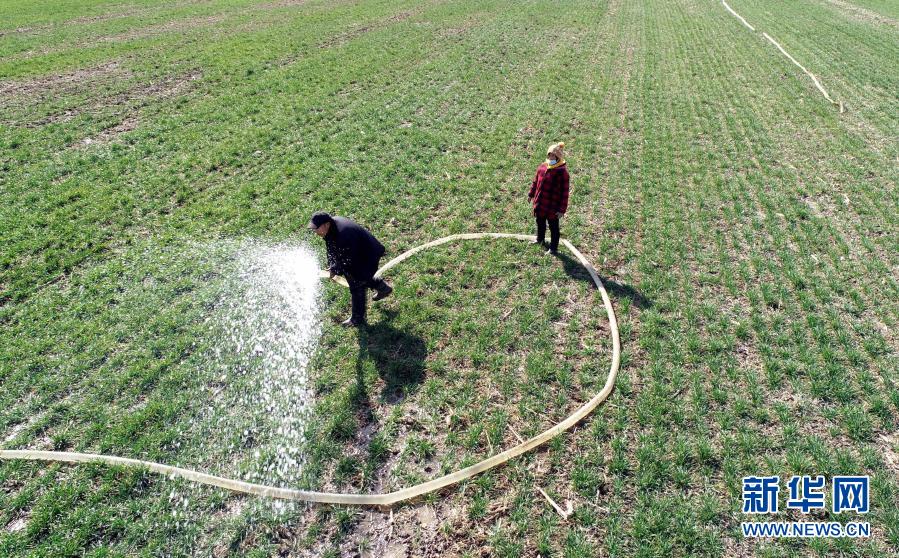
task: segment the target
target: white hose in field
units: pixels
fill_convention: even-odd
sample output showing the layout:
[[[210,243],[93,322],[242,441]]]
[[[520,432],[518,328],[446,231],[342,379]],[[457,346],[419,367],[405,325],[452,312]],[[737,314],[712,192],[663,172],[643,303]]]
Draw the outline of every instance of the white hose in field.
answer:
[[[844,107],[842,103],[833,100],[817,78],[817,77],[808,70],[794,58],[776,41],[769,35],[763,32],[763,36],[776,47],[791,61],[805,73],[810,77],[816,87],[830,103],[838,107],[841,114],[844,112]]]
[[[723,0],[722,1],[723,6],[733,15],[737,18],[748,28],[753,31],[757,30],[750,24],[740,15],[735,11]]]
[[[842,102],[833,100],[815,75],[813,74],[801,64],[782,47],[778,42],[765,32],[761,34],[770,42],[784,55],[807,75],[811,78],[815,86],[828,102],[838,107],[841,114],[846,111]],[[750,24],[739,14],[729,6],[725,0],[721,0],[722,5],[734,16],[738,19],[748,28],[753,31],[757,30]]]
[[[274,487],[225,478],[187,469],[137,459],[95,454],[30,450],[0,450],[0,459],[15,459],[78,463],[100,463],[110,465],[143,468],[156,473],[242,493],[280,499],[357,506],[392,506],[450,486],[500,465],[549,441],[584,419],[606,399],[613,389],[620,364],[620,341],[617,323],[611,301],[596,271],[583,255],[566,239],[561,243],[577,258],[590,275],[601,295],[608,318],[612,343],[612,358],[608,376],[602,389],[566,419],[545,431],[502,452],[463,469],[417,485],[385,494],[352,494],[320,492]],[[448,236],[413,248],[392,259],[376,272],[377,277],[420,251],[458,240],[508,238],[532,241],[534,236],[505,233],[473,233]]]

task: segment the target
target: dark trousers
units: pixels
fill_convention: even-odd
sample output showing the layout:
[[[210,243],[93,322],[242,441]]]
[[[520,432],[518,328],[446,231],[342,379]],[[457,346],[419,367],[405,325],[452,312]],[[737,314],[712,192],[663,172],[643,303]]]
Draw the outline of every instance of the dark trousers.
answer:
[[[367,290],[370,289],[381,292],[389,287],[383,279],[371,277],[365,278],[360,278],[345,274],[349,286],[351,297],[352,314],[351,315],[352,320],[358,322],[365,321],[367,308]]]
[[[558,218],[552,219],[548,219],[541,217],[536,217],[537,229],[537,242],[545,242],[546,225],[548,220],[551,236],[551,242],[550,246],[551,250],[556,251],[558,248],[560,237],[560,224]]]

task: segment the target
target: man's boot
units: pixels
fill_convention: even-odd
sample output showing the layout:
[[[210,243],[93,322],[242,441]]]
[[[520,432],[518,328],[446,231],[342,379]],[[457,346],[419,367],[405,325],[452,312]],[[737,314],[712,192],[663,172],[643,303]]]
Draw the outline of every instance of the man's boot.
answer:
[[[373,301],[378,301],[383,299],[389,296],[393,292],[393,288],[383,280],[379,279],[374,282],[373,286],[377,292],[375,296],[373,297]]]

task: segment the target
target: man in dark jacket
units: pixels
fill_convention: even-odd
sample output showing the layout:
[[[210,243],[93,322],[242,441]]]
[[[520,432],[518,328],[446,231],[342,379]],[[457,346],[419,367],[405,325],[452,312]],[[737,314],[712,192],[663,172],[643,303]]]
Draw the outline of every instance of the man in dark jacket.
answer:
[[[374,277],[380,258],[385,254],[385,248],[370,232],[350,219],[330,215],[324,212],[316,212],[312,217],[309,225],[326,243],[330,276],[343,275],[349,284],[352,304],[352,316],[341,324],[346,327],[365,325],[368,288],[377,291],[372,300],[380,300],[388,296],[393,290],[383,279]]]

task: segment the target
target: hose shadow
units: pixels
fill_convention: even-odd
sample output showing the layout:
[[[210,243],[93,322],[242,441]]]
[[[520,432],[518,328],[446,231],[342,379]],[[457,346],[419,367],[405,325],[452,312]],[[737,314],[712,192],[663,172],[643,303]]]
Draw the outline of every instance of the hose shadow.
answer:
[[[606,289],[612,298],[629,298],[633,304],[642,310],[652,307],[652,301],[643,295],[640,291],[629,285],[618,282],[604,276],[597,269],[597,272]],[[560,250],[557,256],[562,262],[565,271],[568,276],[578,280],[585,281],[593,285],[593,281],[589,273],[578,260]]]

